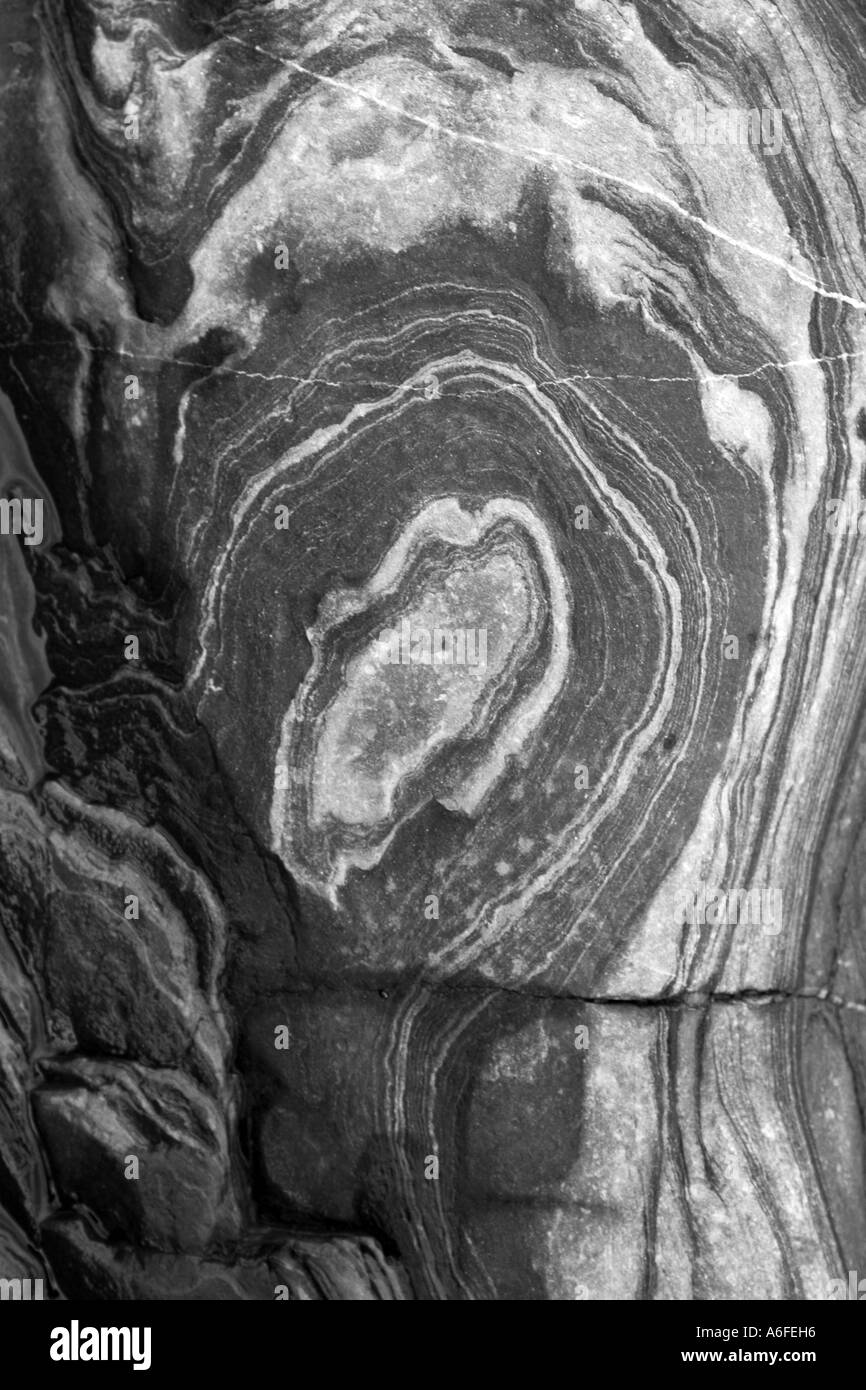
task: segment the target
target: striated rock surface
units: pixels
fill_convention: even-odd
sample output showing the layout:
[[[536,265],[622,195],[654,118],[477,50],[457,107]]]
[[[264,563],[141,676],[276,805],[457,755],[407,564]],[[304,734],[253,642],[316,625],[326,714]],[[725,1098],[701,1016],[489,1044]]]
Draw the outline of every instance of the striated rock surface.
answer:
[[[99,1299],[821,1299],[866,1262],[866,950],[864,932],[866,504],[866,20],[854,0],[500,4],[407,0],[385,6],[162,0],[8,0],[0,20],[0,149],[9,189],[0,211],[0,578],[6,598],[0,637],[0,1277],[45,1276],[53,1295]]]

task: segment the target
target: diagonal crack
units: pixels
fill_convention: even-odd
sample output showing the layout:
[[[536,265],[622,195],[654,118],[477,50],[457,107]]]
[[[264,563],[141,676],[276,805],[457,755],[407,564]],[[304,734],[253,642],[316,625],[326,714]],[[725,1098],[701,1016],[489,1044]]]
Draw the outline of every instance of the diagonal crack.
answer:
[[[395,103],[367,91],[346,80],[318,72],[298,62],[235,35],[225,34],[225,39],[271,60],[282,63],[296,72],[332,89],[343,91],[355,98],[360,98],[396,117],[410,121],[448,139],[492,150],[512,158],[522,158],[537,164],[539,160],[585,172],[600,180],[625,188],[664,205],[683,219],[696,225],[717,239],[781,271],[795,283],[817,295],[860,309],[866,309],[866,302],[827,287],[815,279],[800,272],[781,257],[733,235],[680,205],[675,198],[659,189],[618,175],[592,164],[533,145],[512,145],[448,126],[431,118],[411,113]]]

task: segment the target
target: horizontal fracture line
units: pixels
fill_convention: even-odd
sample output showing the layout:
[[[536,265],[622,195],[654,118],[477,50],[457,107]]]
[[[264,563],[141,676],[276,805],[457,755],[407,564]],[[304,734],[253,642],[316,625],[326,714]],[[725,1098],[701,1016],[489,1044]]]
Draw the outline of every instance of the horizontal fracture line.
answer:
[[[821,356],[793,359],[779,362],[769,361],[743,372],[726,372],[677,376],[650,376],[624,373],[598,374],[583,372],[557,377],[540,377],[536,379],[537,386],[556,386],[587,382],[631,381],[647,384],[711,384],[720,380],[743,381],[771,371],[820,366],[866,358],[866,350]],[[349,379],[341,381],[324,377],[282,373],[268,373],[233,367],[227,365],[98,345],[93,349],[96,354],[107,354],[133,362],[143,362],[188,368],[268,382],[288,381],[298,385],[323,385],[336,390],[361,387],[397,390],[406,383],[370,378]],[[505,383],[495,386],[454,391],[451,395],[482,396],[523,389],[519,383]],[[30,347],[68,346],[67,341],[29,343]],[[21,346],[21,342],[0,344],[0,350],[9,351]],[[427,387],[421,382],[409,390],[425,395]],[[447,378],[439,383],[443,392],[450,384]],[[491,365],[497,365],[491,358]]]
[[[422,989],[433,995],[462,994],[489,995],[491,999],[500,994],[550,1003],[570,1003],[578,1005],[671,1009],[702,1009],[711,1004],[751,1004],[760,1005],[800,1000],[866,1013],[866,1002],[855,1001],[818,991],[752,990],[746,989],[736,992],[709,992],[697,990],[661,998],[646,996],[587,996],[538,991],[498,982],[483,983],[426,977],[405,977],[394,982],[393,978],[378,984],[356,979],[337,983],[326,979],[299,981],[296,990],[276,986],[266,997],[297,995],[319,992],[350,994],[386,993],[398,1003],[411,988]]]
[[[635,381],[647,384],[682,384],[711,383],[721,380],[739,381],[760,375],[771,370],[819,366],[866,357],[866,350],[814,358],[810,357],[779,362],[766,362],[747,371],[658,377],[623,373],[609,374],[575,373],[571,375],[536,378],[536,384],[540,386],[568,385],[588,381]],[[285,373],[267,373],[180,358],[133,352],[127,349],[100,349],[128,360],[153,362],[205,370],[265,381],[288,381],[301,385],[323,385],[337,389],[365,387],[399,390],[406,382],[368,378],[339,381],[317,376],[309,377]],[[505,383],[498,386],[460,391],[460,395],[486,395],[522,389],[518,383]],[[413,390],[423,395],[427,388],[421,381]],[[447,378],[438,383],[443,390],[450,384]],[[491,366],[495,368],[498,364],[491,358]]]

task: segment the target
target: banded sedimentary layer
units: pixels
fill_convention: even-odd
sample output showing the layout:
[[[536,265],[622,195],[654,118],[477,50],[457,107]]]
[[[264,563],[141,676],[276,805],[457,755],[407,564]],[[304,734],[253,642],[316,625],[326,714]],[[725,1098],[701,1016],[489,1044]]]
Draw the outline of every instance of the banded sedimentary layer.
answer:
[[[854,1],[484,4],[431,0],[383,7],[177,0],[12,0],[2,18],[2,155],[11,187],[2,218],[4,497],[44,501],[43,536],[0,536],[7,593],[0,762],[2,1128],[0,1186],[8,1274],[43,1274],[58,1293],[101,1298],[816,1299],[865,1261],[866,1002],[862,910],[865,541],[858,524],[866,442],[865,22]]]

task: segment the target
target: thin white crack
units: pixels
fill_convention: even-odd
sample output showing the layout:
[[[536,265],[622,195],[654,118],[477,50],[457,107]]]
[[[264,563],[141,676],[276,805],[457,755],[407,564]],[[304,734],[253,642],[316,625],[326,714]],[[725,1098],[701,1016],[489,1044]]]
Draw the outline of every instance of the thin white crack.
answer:
[[[147,363],[196,369],[204,372],[238,377],[270,383],[287,382],[300,387],[321,385],[337,390],[364,388],[394,391],[404,387],[406,383],[378,378],[347,378],[342,381],[322,376],[248,370],[230,365],[98,345],[96,352],[138,363]],[[650,385],[658,384],[709,385],[722,380],[737,382],[751,379],[771,371],[816,367],[866,358],[866,350],[776,362],[768,361],[745,371],[669,376],[653,376],[631,373],[598,374],[589,372],[580,372],[562,376],[538,377],[537,385],[550,387],[566,386],[589,382],[639,382]],[[509,382],[493,386],[451,390],[450,396],[471,397],[518,391],[523,388],[517,383]],[[409,389],[430,397],[435,375],[431,372],[427,381]],[[433,397],[454,383],[436,379]],[[65,346],[65,339],[55,343],[31,343],[30,347]],[[12,352],[20,343],[0,343],[0,350]]]
[[[723,242],[782,271],[795,283],[822,297],[860,309],[866,309],[866,302],[831,289],[797,270],[780,257],[732,235],[716,225],[683,208],[676,199],[660,190],[574,158],[557,154],[533,145],[511,145],[447,126],[431,118],[411,113],[395,103],[371,93],[345,80],[317,72],[294,60],[233,35],[224,35],[226,39],[244,48],[258,53],[324,85],[360,98],[398,118],[413,122],[447,139],[493,150],[508,157],[557,164],[576,169],[656,201]]]
[[[779,362],[769,361],[743,372],[728,372],[674,376],[651,376],[627,373],[598,374],[583,372],[560,376],[539,377],[537,385],[542,386],[564,386],[587,382],[608,382],[633,381],[648,384],[712,384],[721,380],[740,381],[751,379],[772,370],[781,371],[798,368],[811,368],[866,357],[866,350],[816,357],[808,357]],[[323,385],[334,389],[359,388],[399,390],[405,382],[369,378],[365,379],[348,377],[342,381],[316,375],[308,376],[286,373],[269,373],[173,357],[102,347],[101,351],[136,362],[149,362],[197,369],[269,382],[285,381],[300,386]],[[521,390],[520,384],[508,382],[495,386],[468,389],[453,393],[463,396],[480,396]],[[421,382],[414,388],[419,394],[430,395],[430,386],[435,382],[437,394],[451,383],[436,379],[431,371],[427,384]]]

